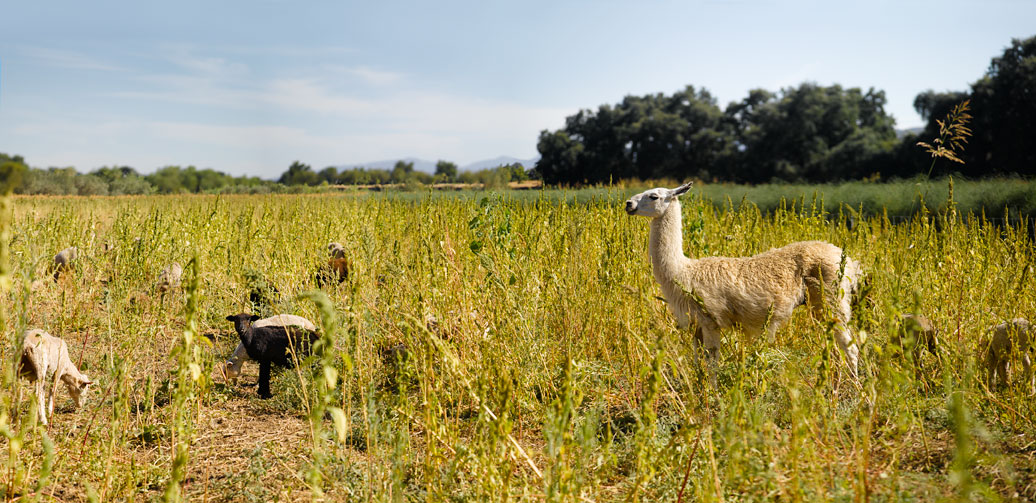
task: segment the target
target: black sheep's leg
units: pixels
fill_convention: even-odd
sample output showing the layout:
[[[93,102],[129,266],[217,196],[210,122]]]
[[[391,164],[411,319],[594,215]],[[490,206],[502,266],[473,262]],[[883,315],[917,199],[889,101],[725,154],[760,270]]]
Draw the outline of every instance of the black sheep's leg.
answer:
[[[260,363],[258,385],[258,396],[263,399],[267,399],[272,397],[272,394],[270,390],[271,366],[271,361],[262,361]]]

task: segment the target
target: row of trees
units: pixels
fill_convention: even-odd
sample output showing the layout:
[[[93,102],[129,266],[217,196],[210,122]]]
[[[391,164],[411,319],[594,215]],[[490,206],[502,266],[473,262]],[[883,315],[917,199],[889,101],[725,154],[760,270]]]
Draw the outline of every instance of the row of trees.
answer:
[[[458,166],[452,162],[441,160],[437,162],[434,174],[414,170],[414,163],[400,160],[396,162],[392,169],[370,169],[362,167],[347,168],[340,170],[332,165],[317,172],[309,165],[296,161],[279,177],[278,182],[287,186],[298,185],[318,186],[323,184],[336,185],[431,184],[439,183],[488,184],[527,180],[532,172],[519,163],[476,171],[459,172]]]
[[[235,177],[210,169],[198,169],[192,166],[185,168],[174,166],[164,167],[151,174],[142,175],[129,166],[102,167],[83,175],[71,167],[39,169],[27,167],[23,158],[0,153],[0,164],[5,167],[6,176],[13,178],[14,193],[21,194],[62,195],[123,195],[216,192],[270,192],[281,188],[279,184],[254,177]]]
[[[1036,37],[1023,40],[1015,40],[1002,56],[993,59],[988,72],[966,92],[938,93],[929,90],[917,96],[914,107],[928,123],[923,132],[897,138],[893,119],[885,112],[886,98],[883,91],[806,83],[774,93],[759,88],[721,110],[710,92],[690,86],[672,95],[629,96],[616,105],[602,105],[596,110],[583,110],[567,118],[564,129],[541,132],[538,143],[541,158],[535,169],[546,183],[586,184],[625,178],[698,178],[749,183],[780,181],[820,182],[883,176],[908,177],[932,169],[930,157],[915,145],[919,140],[939,137],[939,121],[955,104],[971,99],[973,136],[966,148],[963,165],[939,163],[934,172],[957,171],[969,176],[1036,174],[1036,150],[1028,148],[1036,116]]]
[[[446,161],[439,161],[434,175],[415,170],[412,162],[398,161],[392,170],[356,168],[339,170],[332,166],[316,172],[309,165],[296,161],[275,182],[247,176],[235,177],[209,168],[167,166],[145,176],[128,166],[102,167],[83,175],[71,167],[42,169],[28,168],[23,157],[0,153],[1,175],[14,186],[14,192],[22,194],[63,195],[114,195],[230,192],[228,193],[262,193],[287,191],[326,185],[368,185],[403,184],[412,187],[444,182],[453,183],[480,184],[487,187],[502,187],[508,182],[528,179],[528,173],[521,163],[472,172],[459,172],[456,164]]]

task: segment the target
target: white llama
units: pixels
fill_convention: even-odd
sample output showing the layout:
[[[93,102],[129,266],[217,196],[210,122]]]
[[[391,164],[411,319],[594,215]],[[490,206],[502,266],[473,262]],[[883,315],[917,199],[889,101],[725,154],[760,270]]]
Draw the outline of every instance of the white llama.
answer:
[[[853,376],[857,375],[858,351],[848,328],[851,311],[851,295],[857,287],[862,271],[856,261],[844,255],[840,248],[822,241],[797,242],[750,257],[706,257],[694,260],[685,256],[682,249],[681,204],[677,198],[691,188],[690,182],[673,189],[657,188],[635,195],[626,202],[626,213],[651,218],[649,250],[654,276],[679,327],[686,330],[696,325],[695,339],[705,347],[712,381],[715,385],[715,366],[721,342],[721,330],[737,326],[751,337],[765,333],[771,339],[776,329],[787,323],[796,306],[808,304],[814,316],[822,316],[827,305],[836,321],[834,338],[846,358]]]

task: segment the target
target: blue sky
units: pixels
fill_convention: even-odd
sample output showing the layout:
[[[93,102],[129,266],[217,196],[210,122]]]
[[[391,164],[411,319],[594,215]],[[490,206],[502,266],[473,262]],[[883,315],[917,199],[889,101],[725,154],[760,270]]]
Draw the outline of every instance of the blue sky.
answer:
[[[166,165],[209,167],[230,173],[277,177],[294,159],[321,167],[409,157],[450,160],[461,165],[498,156],[535,157],[538,132],[562,127],[565,116],[634,94],[673,93],[688,84],[709,89],[723,107],[755,88],[776,90],[806,81],[883,90],[900,129],[922,125],[911,104],[922,90],[965,90],[1014,39],[1036,35],[1036,2],[1028,0],[943,1],[881,0],[867,2],[746,0],[665,2],[555,1],[404,2],[206,1],[155,2],[103,1],[88,2],[6,2],[0,40],[0,152],[23,155],[33,167],[74,166],[83,173],[103,165],[130,165],[145,173]]]

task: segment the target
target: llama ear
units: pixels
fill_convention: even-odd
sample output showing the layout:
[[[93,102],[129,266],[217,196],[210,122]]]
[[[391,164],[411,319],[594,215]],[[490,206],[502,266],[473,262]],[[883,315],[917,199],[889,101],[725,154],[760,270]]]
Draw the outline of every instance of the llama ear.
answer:
[[[670,196],[679,196],[687,192],[691,187],[694,182],[688,182],[680,186],[671,190]]]
[[[257,321],[261,319],[260,316],[254,314],[249,316],[250,321]]]
[[[231,315],[227,315],[225,319],[228,321],[234,322],[235,320],[235,316]]]

